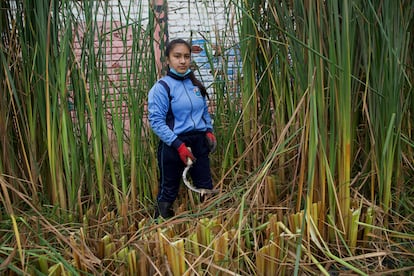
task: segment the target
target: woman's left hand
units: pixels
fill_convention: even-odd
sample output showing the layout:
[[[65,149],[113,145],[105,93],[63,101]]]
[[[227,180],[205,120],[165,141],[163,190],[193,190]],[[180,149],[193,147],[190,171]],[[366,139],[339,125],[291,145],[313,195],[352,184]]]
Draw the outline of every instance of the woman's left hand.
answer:
[[[217,144],[216,138],[212,132],[207,132],[206,135],[206,137],[208,144],[210,152],[214,152],[216,150]]]

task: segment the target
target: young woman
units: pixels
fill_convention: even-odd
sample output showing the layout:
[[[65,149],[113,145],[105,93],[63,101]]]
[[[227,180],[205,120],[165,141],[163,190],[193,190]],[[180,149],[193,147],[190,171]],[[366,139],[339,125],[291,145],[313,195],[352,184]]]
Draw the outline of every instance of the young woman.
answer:
[[[160,173],[159,188],[155,217],[161,216],[166,219],[175,215],[172,206],[178,194],[182,174],[189,158],[194,162],[189,172],[196,188],[213,189],[210,168],[209,153],[214,151],[217,144],[213,131],[212,121],[208,110],[206,89],[190,69],[191,55],[191,45],[183,39],[177,39],[171,41],[166,48],[165,54],[168,66],[167,75],[160,79],[151,89],[148,96],[148,104],[149,120],[151,128],[160,139],[157,156]]]

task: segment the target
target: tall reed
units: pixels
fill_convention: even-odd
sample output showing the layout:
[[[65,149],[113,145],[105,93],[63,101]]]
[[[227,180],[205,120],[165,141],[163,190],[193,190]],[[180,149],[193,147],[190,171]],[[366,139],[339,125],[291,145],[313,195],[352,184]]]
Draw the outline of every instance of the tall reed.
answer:
[[[258,107],[257,128],[252,131],[266,128],[258,118],[264,118],[267,111],[273,107],[273,102],[262,105],[250,100],[259,98],[269,90],[275,92],[282,88],[286,94],[290,92],[294,95],[284,98],[273,94],[275,99],[286,99],[275,108],[295,106],[291,99],[305,90],[309,92],[308,107],[302,110],[299,123],[303,128],[301,136],[296,137],[300,147],[301,158],[296,171],[299,175],[293,177],[299,193],[295,199],[298,209],[301,209],[303,192],[306,188],[305,207],[316,201],[323,201],[322,210],[326,210],[332,225],[327,230],[337,229],[342,233],[331,231],[331,239],[343,234],[346,241],[355,229],[351,229],[353,208],[359,208],[357,203],[351,201],[352,183],[366,183],[364,179],[358,177],[353,171],[362,166],[362,172],[387,180],[388,185],[368,186],[369,194],[380,191],[379,203],[388,212],[391,190],[391,177],[393,170],[398,174],[402,167],[402,162],[371,166],[372,172],[362,165],[370,161],[376,163],[377,156],[391,157],[386,160],[395,160],[393,156],[400,139],[399,128],[371,127],[372,121],[370,112],[361,114],[358,109],[364,99],[360,92],[364,86],[370,97],[380,99],[376,86],[384,82],[377,80],[375,86],[370,84],[371,73],[380,76],[379,71],[384,72],[382,66],[376,65],[378,71],[374,73],[371,63],[362,62],[378,49],[389,49],[393,56],[383,55],[388,61],[393,60],[401,66],[386,67],[387,69],[398,68],[400,73],[386,74],[395,77],[387,83],[396,85],[388,90],[403,96],[403,88],[405,67],[401,61],[407,59],[407,55],[401,56],[396,54],[395,45],[387,47],[373,44],[366,45],[359,43],[371,37],[359,31],[363,29],[370,34],[375,25],[362,23],[370,19],[363,16],[367,8],[354,1],[313,2],[285,1],[273,5],[266,2],[256,2],[252,4],[240,0],[239,4],[241,15],[240,42],[244,65],[243,75],[244,91],[251,90],[255,93],[244,97],[243,106],[245,114],[249,114],[250,106]],[[381,26],[372,33],[387,34],[385,29],[399,30],[400,37],[397,43],[405,50],[406,45],[402,39],[407,37],[407,25],[395,25],[394,21],[407,23],[412,22],[412,13],[398,14],[402,9],[397,8],[383,15],[380,3],[369,2],[369,6],[375,19],[375,23]],[[363,155],[355,139],[381,137],[379,133],[372,133],[371,129],[384,130],[382,142],[370,143],[380,147],[381,155],[378,150],[372,155]],[[285,77],[275,84],[272,78],[263,78],[263,70],[271,67],[270,63],[276,64],[272,71],[272,76]],[[286,121],[281,113],[274,113],[278,116],[272,116],[274,127]],[[392,104],[394,107],[405,113],[409,105]],[[266,43],[280,50],[272,57],[271,47],[262,47]],[[255,121],[251,114],[242,118],[247,122]],[[366,129],[360,129],[361,122],[368,118]],[[289,70],[289,74],[283,75],[283,61]],[[367,105],[381,110],[378,104],[372,102]],[[390,40],[385,36],[382,42],[390,46]],[[388,167],[387,177],[383,176],[382,168]],[[395,123],[392,115],[387,122]],[[269,84],[260,83],[267,79]],[[279,160],[286,160],[283,154]],[[369,64],[366,68],[360,64]],[[381,27],[386,22],[387,28]],[[261,28],[267,32],[260,32]],[[275,87],[274,91],[268,87]],[[323,218],[319,225],[323,224]]]
[[[156,145],[158,141],[146,122],[146,94],[157,77],[154,49],[155,11],[152,7],[146,15],[142,6],[132,1],[125,6],[116,1],[87,1],[25,0],[0,2],[0,123],[1,145],[0,170],[2,235],[0,239],[0,259],[13,271],[30,271],[35,260],[43,272],[86,270],[94,274],[103,271],[136,271],[138,259],[141,272],[156,271],[166,267],[162,254],[169,250],[168,257],[172,260],[179,255],[178,273],[185,271],[237,272],[242,274],[265,273],[264,265],[271,267],[273,273],[287,274],[313,272],[328,273],[324,261],[339,269],[348,268],[361,275],[376,270],[363,263],[363,258],[380,257],[400,269],[409,262],[398,264],[391,262],[401,256],[411,256],[405,244],[412,243],[412,193],[413,159],[412,119],[413,39],[411,34],[414,18],[412,1],[292,1],[226,1],[227,25],[206,42],[208,59],[214,78],[212,103],[215,131],[219,143],[218,152],[211,156],[214,181],[223,191],[197,207],[191,195],[182,193],[178,201],[179,217],[155,225],[148,217],[157,188]],[[237,52],[235,74],[229,77],[230,51]],[[386,257],[387,247],[397,245],[399,250]],[[15,244],[19,254],[8,258]],[[161,246],[155,242],[164,235],[165,244]]]
[[[368,6],[362,7],[360,12],[366,14],[366,21],[372,28],[360,28],[362,46],[371,51],[362,56],[365,68],[368,73],[366,81],[367,87],[364,93],[367,103],[366,114],[369,120],[369,136],[373,154],[372,165],[377,173],[373,176],[378,196],[372,199],[380,205],[387,214],[392,207],[392,194],[396,191],[395,187],[399,186],[404,182],[403,178],[401,136],[404,131],[402,128],[405,117],[412,112],[408,100],[412,95],[412,81],[408,79],[409,74],[406,61],[408,61],[410,37],[413,3],[400,3],[393,7],[394,3],[384,1],[381,7],[381,13],[377,12],[379,7],[370,1]]]
[[[128,198],[137,206],[137,198],[143,201],[152,199],[152,185],[148,185],[148,177],[154,177],[152,166],[139,168],[149,156],[145,145],[151,135],[145,123],[144,107],[146,92],[156,76],[149,44],[152,30],[140,23],[149,21],[141,11],[141,17],[132,22],[129,9],[117,12],[126,14],[124,22],[118,22],[109,3],[84,3],[48,1],[20,2],[15,6],[6,0],[4,13],[7,20],[2,21],[2,32],[4,36],[2,51],[2,66],[4,117],[13,120],[2,120],[3,132],[10,136],[3,140],[4,149],[18,151],[7,154],[12,157],[7,160],[3,151],[2,173],[19,177],[10,182],[25,180],[20,185],[30,185],[25,191],[32,195],[34,201],[41,204],[45,198],[37,199],[41,194],[50,198],[50,203],[64,210],[79,210],[82,214],[83,204],[98,203],[106,199],[114,198],[117,206],[128,203]],[[114,34],[120,37],[125,54],[118,59],[122,67],[118,73],[121,79],[113,83],[113,68],[107,68],[109,60],[116,54],[112,51]],[[17,146],[7,147],[10,142]],[[137,42],[130,45],[128,41]],[[113,183],[111,187],[105,183]],[[84,201],[84,196],[90,199]],[[131,186],[130,175],[133,181]]]

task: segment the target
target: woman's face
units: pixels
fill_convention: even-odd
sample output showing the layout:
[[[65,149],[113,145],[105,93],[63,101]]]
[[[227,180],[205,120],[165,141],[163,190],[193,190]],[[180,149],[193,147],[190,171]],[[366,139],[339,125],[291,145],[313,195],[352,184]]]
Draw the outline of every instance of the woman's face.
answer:
[[[182,74],[186,73],[190,66],[191,56],[190,49],[184,44],[176,44],[170,51],[169,55],[167,58],[167,64],[168,64],[170,68],[175,69],[178,73]]]

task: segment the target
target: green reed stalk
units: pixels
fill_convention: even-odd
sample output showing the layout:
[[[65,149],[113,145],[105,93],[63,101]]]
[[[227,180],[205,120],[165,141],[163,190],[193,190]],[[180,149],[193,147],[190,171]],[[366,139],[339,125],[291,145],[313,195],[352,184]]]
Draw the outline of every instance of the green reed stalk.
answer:
[[[58,143],[59,139],[59,133],[58,124],[60,116],[58,105],[58,78],[59,66],[55,58],[58,54],[58,49],[53,42],[56,41],[59,26],[58,19],[51,14],[57,14],[55,2],[43,1],[38,1],[35,3],[24,2],[22,6],[25,17],[20,19],[18,26],[21,34],[20,39],[20,44],[24,45],[22,51],[26,62],[24,67],[24,90],[27,91],[28,101],[24,100],[21,102],[27,104],[27,108],[29,121],[27,125],[21,125],[31,133],[30,145],[40,145],[39,152],[31,150],[27,152],[34,153],[34,155],[29,157],[35,162],[30,164],[32,173],[37,166],[37,159],[44,158],[35,155],[47,153],[47,159],[42,170],[48,168],[44,176],[43,183],[45,190],[50,189],[51,202],[65,209],[67,208],[67,202],[65,189],[62,176],[61,148]],[[27,141],[27,136],[21,136],[22,141]],[[47,151],[43,152],[43,146],[47,147]]]
[[[88,142],[91,146],[91,150],[94,160],[93,166],[94,170],[92,177],[92,181],[89,185],[88,190],[92,192],[90,195],[93,202],[97,203],[105,198],[104,185],[104,154],[103,149],[104,145],[103,138],[105,135],[106,127],[103,127],[104,117],[104,109],[102,99],[102,85],[99,73],[101,69],[98,61],[99,55],[99,50],[101,46],[96,50],[95,43],[95,34],[100,33],[94,18],[98,9],[98,5],[94,6],[92,2],[84,2],[82,15],[85,19],[84,30],[80,28],[77,32],[84,31],[84,38],[80,41],[82,46],[82,53],[81,55],[82,61],[80,69],[81,71],[81,78],[84,86],[89,88],[84,90],[85,93],[83,98],[84,102],[77,103],[85,105],[85,114],[80,114],[77,116],[86,116],[86,125],[80,127],[86,127],[87,138],[89,136]],[[98,39],[98,44],[102,46],[102,41]],[[90,124],[90,130],[88,130],[88,124]],[[88,152],[86,158],[90,158]],[[94,190],[97,188],[98,193]]]
[[[86,78],[81,68],[83,61],[77,62],[73,54],[70,56],[71,64],[71,73],[69,77],[71,93],[69,91],[69,99],[68,101],[71,106],[70,114],[73,121],[72,135],[74,136],[76,146],[70,153],[72,157],[77,160],[72,165],[77,168],[78,173],[75,177],[74,181],[77,181],[76,189],[85,189],[90,194],[91,188],[93,185],[95,177],[93,171],[93,161],[90,157],[89,134],[87,111],[86,101],[87,93],[87,87]],[[82,217],[82,206],[78,206],[80,213],[81,211],[80,217]],[[76,37],[76,32],[74,32]]]
[[[401,129],[408,105],[403,102],[409,95],[404,88],[407,74],[405,61],[409,53],[409,42],[407,34],[410,30],[410,23],[413,19],[413,3],[405,1],[397,3],[385,1],[380,10],[377,2],[369,1],[368,6],[361,10],[366,14],[366,24],[374,26],[369,29],[361,29],[361,36],[364,36],[363,45],[370,49],[370,53],[364,56],[364,64],[370,73],[367,77],[369,85],[367,97],[372,133],[370,142],[373,146],[375,167],[377,171],[378,195],[377,200],[387,214],[391,208],[392,190],[393,184],[402,182],[401,167]]]
[[[66,192],[68,204],[67,208],[71,210],[75,210],[77,205],[77,200],[79,184],[78,183],[80,175],[79,172],[79,167],[77,166],[78,158],[76,147],[76,142],[73,130],[73,123],[70,114],[68,99],[68,92],[67,85],[68,81],[67,76],[69,69],[70,56],[71,54],[69,45],[71,44],[73,34],[71,28],[72,24],[69,18],[60,23],[60,27],[62,30],[61,47],[58,59],[57,86],[59,93],[57,96],[60,100],[60,104],[59,108],[60,118],[59,126],[61,138],[62,158],[63,167],[64,171],[62,171],[63,176],[66,181],[62,184],[66,187]]]
[[[259,80],[257,85],[258,95],[258,106],[260,109],[260,113],[257,118],[259,124],[258,131],[264,138],[260,144],[258,157],[260,163],[268,149],[272,147],[281,136],[285,124],[288,119],[286,115],[287,110],[292,110],[292,106],[285,106],[287,103],[285,89],[289,90],[289,75],[287,69],[289,65],[289,55],[286,49],[285,35],[280,32],[279,19],[277,15],[277,11],[280,7],[273,5],[266,6],[263,0],[262,4],[263,10],[256,15],[258,28],[256,36],[260,37],[257,41],[258,54],[257,63],[257,76]],[[279,169],[278,176],[278,182],[283,184],[286,180],[286,175],[287,169]],[[288,154],[282,154],[277,161],[280,167],[283,168],[287,158]],[[280,144],[284,144],[283,140]]]
[[[337,151],[338,131],[336,131],[336,114],[338,113],[335,108],[330,108],[328,116],[330,120],[329,128],[331,134],[329,138],[329,146],[326,150],[324,155],[326,162],[327,188],[329,201],[328,202],[328,219],[330,218],[337,225],[337,211],[339,207],[337,185],[335,177],[337,169]],[[328,44],[327,53],[330,61],[327,66],[328,73],[333,77],[328,78],[334,80],[338,70],[338,58],[336,52],[336,44],[334,43],[336,39],[335,28],[336,20],[329,20],[327,28],[330,32],[327,36],[329,42]],[[337,81],[328,81],[329,97],[329,106],[335,107],[338,101],[336,96],[338,88]],[[326,8],[328,14],[332,15],[332,17],[337,16],[338,10],[335,5]],[[330,238],[334,240],[334,230],[331,228],[329,232]],[[344,229],[344,223],[342,218],[340,217],[339,224]]]
[[[158,190],[158,174],[157,159],[156,155],[158,143],[158,139],[149,127],[147,116],[146,104],[148,91],[157,79],[157,71],[154,50],[154,42],[153,38],[154,32],[154,11],[150,10],[148,17],[150,21],[145,25],[141,23],[138,27],[133,29],[133,33],[134,41],[139,41],[139,43],[134,43],[133,48],[131,63],[133,69],[130,76],[133,80],[133,84],[129,89],[129,93],[131,101],[131,118],[135,120],[135,124],[131,124],[131,130],[136,131],[136,136],[131,136],[131,143],[135,143],[136,152],[135,156],[131,156],[137,164],[138,190],[138,194],[140,202],[150,202],[155,197]],[[144,16],[140,19],[144,20],[146,17]]]
[[[351,78],[352,74],[351,70],[353,59],[353,55],[355,42],[354,37],[355,29],[355,21],[351,21],[353,15],[350,1],[343,1],[341,2],[333,2],[332,7],[334,26],[333,32],[335,40],[330,42],[335,43],[335,54],[340,70],[337,71],[338,79],[332,81],[336,83],[335,96],[335,103],[336,115],[335,117],[339,151],[337,156],[338,174],[338,183],[339,215],[344,221],[344,230],[347,234],[350,218],[350,194],[352,142],[353,136],[351,128],[352,124],[352,111],[351,107],[352,99]],[[341,19],[339,16],[338,8],[341,8]]]
[[[315,181],[317,177],[316,171],[318,170],[319,166],[317,158],[318,149],[321,145],[319,141],[321,128],[320,126],[323,121],[323,109],[324,94],[323,87],[323,72],[320,67],[320,58],[315,54],[309,54],[308,61],[308,73],[307,71],[309,87],[309,113],[308,117],[309,123],[306,124],[309,129],[308,146],[308,163],[307,186],[308,192],[306,198],[306,206],[305,210],[310,211],[312,203],[314,202],[314,191],[317,190],[321,191],[320,195],[323,195],[323,188],[316,186],[315,182],[320,184],[320,181]],[[308,47],[313,49],[316,51],[320,50],[320,38],[318,35],[316,27],[318,22],[317,11],[313,5],[309,5],[309,7],[304,7],[307,9],[308,21],[308,30],[309,34],[308,43]]]
[[[222,53],[223,62],[219,68],[214,67],[214,56],[211,47],[206,47],[206,51],[214,79],[213,88],[215,92],[214,96],[211,100],[210,104],[213,108],[214,129],[218,137],[218,146],[221,150],[217,151],[211,157],[212,165],[221,168],[220,176],[224,176],[226,173],[230,173],[232,177],[237,177],[237,172],[232,169],[234,165],[238,162],[239,156],[243,155],[244,144],[242,124],[242,106],[240,96],[240,90],[238,85],[238,81],[241,77],[240,71],[237,66],[242,66],[238,59],[235,60],[236,70],[232,78],[226,74],[228,67],[229,58],[225,53],[226,50],[238,51],[237,45],[232,44],[228,45],[225,40],[220,37],[218,40],[222,43],[216,46]]]
[[[0,5],[0,85],[0,111],[0,135],[2,138],[0,144],[0,174],[8,173],[12,173],[13,169],[12,168],[15,163],[12,152],[13,147],[12,144],[14,131],[9,130],[10,124],[7,123],[8,115],[12,113],[10,109],[12,101],[13,95],[16,91],[13,80],[12,73],[8,65],[16,56],[15,49],[12,43],[13,31],[11,28],[10,3],[7,1],[2,1]],[[4,199],[3,201],[4,207],[7,211],[7,205],[11,205],[8,192],[2,184],[3,194]],[[2,218],[3,211],[0,211],[0,218]],[[8,163],[3,161],[9,159]],[[2,176],[0,181],[4,181]]]
[[[124,99],[126,93],[123,86],[125,79],[122,67],[118,70],[114,71],[119,74],[119,81],[113,84],[111,82],[109,68],[105,67],[104,72],[105,85],[104,92],[106,110],[110,113],[110,118],[105,121],[111,130],[111,134],[108,134],[107,141],[109,147],[106,154],[108,157],[108,163],[110,167],[110,171],[112,178],[112,190],[117,201],[117,207],[121,211],[121,203],[127,204],[128,184],[126,170],[125,147],[125,131],[126,119],[124,107]],[[112,15],[108,9],[105,9],[105,18],[109,17],[106,22],[110,24],[109,32],[102,34],[103,41],[107,41],[109,35],[109,43],[103,43],[102,52],[102,57],[113,56],[112,50],[115,46],[113,42],[113,34],[120,35],[122,43],[126,49],[128,28],[123,26],[119,27],[114,24]],[[125,59],[126,64],[129,61],[126,55],[120,59]],[[122,201],[119,200],[121,196]]]
[[[241,1],[241,4],[238,16],[241,23],[239,32],[240,42],[240,51],[242,59],[242,64],[243,78],[241,84],[241,93],[243,124],[243,136],[245,145],[248,146],[250,143],[253,147],[251,153],[246,160],[246,169],[250,170],[257,165],[257,144],[254,142],[257,138],[258,130],[257,117],[258,113],[257,90],[257,78],[261,77],[258,73],[257,62],[258,50],[256,40],[257,37],[256,20],[259,15],[259,3],[255,2],[251,7],[246,1]]]
[[[318,168],[317,157],[317,153],[319,145],[319,111],[318,106],[322,92],[316,88],[320,88],[320,74],[317,73],[318,59],[317,55],[310,53],[308,57],[308,67],[307,72],[309,87],[308,86],[309,96],[309,105],[307,109],[309,113],[306,116],[306,121],[305,126],[307,135],[306,139],[307,141],[306,150],[308,167],[306,184],[307,193],[306,193],[304,210],[303,211],[304,215],[300,222],[298,222],[301,226],[296,247],[296,257],[294,275],[298,275],[299,271],[299,266],[303,248],[303,240],[309,237],[309,233],[311,217],[312,204],[314,201],[314,190],[320,190],[315,179],[317,176],[316,171]],[[307,21],[307,27],[304,32],[308,34],[308,47],[317,51],[320,47],[317,33],[315,30],[315,25],[317,25],[316,11],[314,6],[309,2],[309,6],[305,6],[304,8],[308,16]],[[297,202],[300,202],[299,197]]]
[[[293,33],[292,16],[284,16],[289,13],[289,6],[283,5],[269,5],[267,16],[263,21],[265,23],[267,19],[269,26],[269,50],[271,54],[271,58],[269,61],[269,67],[268,76],[269,88],[272,106],[268,115],[268,121],[264,123],[269,125],[273,136],[272,143],[282,136],[283,128],[289,118],[291,118],[296,106],[297,100],[296,96],[300,98],[300,93],[294,93],[292,82],[292,63],[291,65],[292,54],[289,45],[289,37],[286,32]],[[285,167],[286,161],[290,158],[290,154],[282,154],[278,160],[278,182],[281,183],[288,181],[288,176],[291,172],[291,168]],[[266,105],[265,100],[262,105]]]
[[[57,22],[55,18],[51,16],[54,8],[52,1],[50,4],[46,1],[38,1],[37,3],[35,18],[37,25],[39,48],[40,67],[38,68],[40,72],[44,72],[45,78],[44,82],[45,92],[45,99],[46,135],[47,142],[52,191],[52,201],[64,210],[67,210],[67,204],[62,176],[62,166],[60,158],[61,150],[58,140],[59,132],[58,126],[59,116],[58,100],[57,79],[56,63],[52,56],[56,53],[56,49],[50,40],[57,38]],[[41,93],[44,91],[35,91]],[[46,32],[42,31],[46,28]]]
[[[142,49],[145,47],[140,47],[140,43],[133,43],[131,50],[131,58],[125,63],[128,64],[130,69],[126,69],[126,80],[129,85],[126,87],[125,92],[127,96],[128,108],[128,115],[130,119],[129,130],[129,141],[128,138],[126,142],[130,147],[130,184],[132,207],[135,211],[137,207],[137,198],[141,201],[145,200],[140,195],[147,195],[151,199],[151,194],[147,192],[143,192],[148,185],[143,185],[142,176],[140,177],[140,165],[138,157],[142,155],[143,150],[140,150],[140,138],[142,137],[140,129],[142,129],[143,115],[139,116],[140,112],[140,107],[139,103],[143,102],[140,98],[141,93],[137,93],[139,82],[135,76],[139,76],[139,69],[143,61],[143,54]],[[141,41],[143,40],[142,33],[143,32],[141,24],[136,24],[130,21],[130,16],[127,16],[126,26],[130,26],[132,29],[132,37],[134,42]],[[137,20],[139,23],[142,19],[142,12],[140,12],[140,16]],[[138,185],[145,188],[137,190]],[[145,158],[141,158],[142,161]]]

